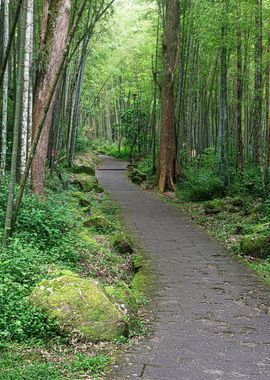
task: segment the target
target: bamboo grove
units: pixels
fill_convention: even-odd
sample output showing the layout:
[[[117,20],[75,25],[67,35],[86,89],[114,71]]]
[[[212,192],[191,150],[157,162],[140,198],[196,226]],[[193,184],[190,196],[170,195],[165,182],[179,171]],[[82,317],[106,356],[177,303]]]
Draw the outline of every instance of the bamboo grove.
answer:
[[[235,175],[240,179],[251,166],[260,171],[262,189],[267,186],[269,171],[269,101],[270,21],[269,1],[255,0],[218,0],[214,1],[202,0],[184,0],[176,2],[164,1],[150,3],[144,13],[149,25],[145,26],[148,37],[142,44],[131,27],[130,36],[140,45],[134,48],[138,50],[136,61],[129,60],[129,53],[123,57],[119,49],[120,61],[127,61],[124,72],[118,62],[108,80],[104,75],[98,80],[93,77],[94,87],[97,82],[100,90],[95,99],[84,106],[85,123],[96,137],[115,141],[119,147],[123,144],[140,158],[151,154],[153,158],[153,170],[157,165],[156,160],[162,128],[164,124],[162,102],[165,95],[162,89],[166,67],[164,63],[164,47],[172,49],[171,58],[176,62],[171,68],[173,72],[173,95],[175,99],[173,132],[176,136],[175,142],[166,140],[169,136],[165,137],[164,145],[168,147],[175,143],[179,165],[172,177],[178,176],[192,161],[198,170],[201,164],[201,155],[206,151],[218,159],[218,172],[223,189],[228,190]],[[168,10],[172,3],[179,19],[172,21],[167,18]],[[175,33],[175,27],[178,31],[171,41],[164,43],[167,28],[170,33]],[[94,50],[100,54],[108,44],[108,40]],[[162,192],[167,188],[175,188],[168,183],[161,186]],[[171,162],[169,166],[176,165]],[[172,56],[177,51],[176,57]],[[102,65],[102,60],[97,66]]]
[[[205,156],[210,157],[212,173],[218,176],[223,192],[229,191],[236,178],[239,182],[248,173],[259,173],[261,187],[266,194],[269,174],[269,148],[270,4],[268,0],[144,0],[1,0],[0,27],[0,56],[1,180],[9,184],[4,243],[8,243],[18,213],[25,188],[29,188],[42,199],[45,199],[46,170],[57,171],[62,164],[72,166],[78,136],[90,140],[105,140],[116,146],[120,155],[123,150],[129,153],[131,161],[147,158],[151,161],[151,171],[156,174],[156,184],[161,191],[174,190],[177,178],[184,178],[187,166],[198,173],[202,170]]]
[[[56,169],[60,161],[65,161],[71,166],[73,161],[77,131],[79,122],[80,98],[87,50],[97,24],[105,20],[114,1],[93,0],[73,1],[69,0],[49,1],[39,1],[27,0],[15,1],[1,0],[1,43],[0,47],[1,55],[0,77],[1,93],[1,179],[9,182],[9,188],[5,228],[4,245],[7,245],[20,207],[21,200],[31,172],[30,181],[32,191],[44,200],[45,175],[47,162],[52,171]]]

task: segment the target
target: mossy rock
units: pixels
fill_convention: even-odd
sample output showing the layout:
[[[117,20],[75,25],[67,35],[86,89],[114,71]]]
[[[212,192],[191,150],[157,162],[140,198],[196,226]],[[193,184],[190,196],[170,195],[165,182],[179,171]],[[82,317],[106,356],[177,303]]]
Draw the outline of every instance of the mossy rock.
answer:
[[[73,196],[71,197],[78,199],[80,206],[84,207],[88,207],[91,206],[91,201],[84,193],[80,192],[74,192],[70,194]]]
[[[105,287],[106,291],[114,300],[118,305],[123,313],[127,316],[129,320],[133,320],[137,316],[138,310],[138,305],[134,296],[128,285],[121,281],[109,286]]]
[[[77,176],[75,182],[78,183],[82,191],[84,192],[99,191],[100,188],[98,182],[97,178],[93,176],[89,175],[79,175],[81,176]]]
[[[254,234],[250,235],[244,236],[241,242],[241,249],[245,255],[255,257],[253,258],[266,259],[270,254],[270,235],[257,234]]]
[[[235,213],[239,213],[239,207],[233,205],[229,205],[227,208],[227,211],[232,214]]]
[[[134,184],[141,185],[144,181],[142,177],[138,175],[137,175],[133,177],[132,176],[132,181]]]
[[[146,181],[147,180],[147,176],[143,173],[142,173],[137,169],[133,169],[133,170],[129,172],[129,177],[131,178],[132,182],[139,185]]]
[[[142,266],[135,275],[131,283],[131,289],[137,302],[141,304],[141,300],[149,295],[150,291],[150,276],[149,274],[146,266]]]
[[[71,169],[72,172],[78,174],[85,174],[93,176],[95,176],[95,169],[89,166],[81,165],[83,166],[73,166]]]
[[[261,224],[252,225],[251,227],[252,233],[257,234],[262,234],[269,235],[270,237],[270,223],[259,223]]]
[[[51,318],[55,318],[58,322],[61,329],[68,333],[81,335],[85,339],[93,342],[102,341],[111,341],[127,333],[127,325],[124,314],[120,311],[118,307],[109,297],[100,283],[93,279],[84,279],[73,273],[69,272],[63,276],[40,282],[32,292],[29,299],[31,304],[39,308]]]
[[[110,224],[108,220],[102,216],[96,215],[94,215],[83,222],[83,225],[86,227],[93,227],[97,230],[99,231],[103,231],[107,230],[110,226]]]
[[[233,206],[237,207],[241,207],[240,208],[244,206],[244,202],[245,203],[243,198],[241,197],[230,197],[232,198],[228,198],[228,203]]]
[[[113,246],[119,253],[124,254],[131,254],[133,253],[133,249],[132,244],[130,240],[126,235],[122,233],[117,233],[119,234],[114,235],[111,240]]]
[[[205,214],[210,215],[218,214],[219,213],[225,210],[225,204],[223,200],[219,199],[214,199],[216,200],[209,201],[204,203]]]
[[[99,249],[103,249],[103,247],[94,239],[93,239],[92,235],[89,234],[87,230],[83,230],[78,233],[78,237],[83,241],[87,243],[93,247],[94,248],[98,250]]]
[[[145,262],[145,260],[143,256],[138,254],[139,255],[135,255],[132,257],[132,261],[133,267],[136,271],[137,270],[143,267],[143,266]]]

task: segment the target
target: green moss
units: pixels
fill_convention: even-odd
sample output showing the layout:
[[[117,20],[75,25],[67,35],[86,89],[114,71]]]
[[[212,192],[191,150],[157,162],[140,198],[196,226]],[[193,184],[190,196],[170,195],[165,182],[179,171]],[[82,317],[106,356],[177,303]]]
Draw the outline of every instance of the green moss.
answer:
[[[148,271],[146,267],[144,265],[135,275],[131,283],[131,289],[133,292],[135,298],[138,303],[141,303],[141,300],[148,296],[151,290],[150,283],[150,276]]]
[[[126,253],[130,254],[134,251],[133,250],[132,244],[128,236],[123,233],[119,233],[115,235],[114,235],[111,240],[113,246],[118,252],[122,254],[126,254]]]
[[[93,216],[84,221],[84,223],[83,223],[85,227],[93,227],[97,230],[99,231],[103,231],[107,230],[110,226],[110,224],[107,219],[102,216],[96,215]]]
[[[98,281],[91,279],[84,279],[69,271],[68,273],[60,277],[49,280],[45,280],[38,284],[30,296],[30,302],[44,312],[51,318],[56,318],[62,330],[69,333],[82,335],[86,339],[94,342],[99,341],[111,341],[118,337],[126,334],[127,330],[127,325],[123,314],[116,305],[109,299],[102,286]]]
[[[238,207],[243,207],[244,205],[244,199],[242,197],[238,197],[238,196],[236,197],[228,198],[227,200],[229,201],[227,202],[233,206]]]
[[[262,223],[254,225],[251,227],[252,233],[257,234],[262,234],[260,233],[266,234],[270,234],[270,223]]]
[[[105,287],[106,291],[114,300],[121,308],[126,315],[128,315],[129,319],[130,320],[134,319],[137,315],[138,311],[138,305],[134,296],[132,292],[129,288],[124,282],[120,281],[110,286]]]
[[[103,249],[103,247],[94,239],[93,238],[91,234],[86,230],[83,230],[78,233],[78,237],[83,241],[87,243],[93,247],[94,248],[99,249]]]
[[[225,210],[225,204],[223,200],[221,199],[214,199],[216,200],[209,201],[204,203],[204,207],[205,211],[206,214],[211,215],[217,214]]]
[[[82,175],[80,175],[76,176],[76,181],[74,182],[78,183],[82,191],[84,192],[99,191],[99,187],[97,178],[93,176],[80,174]]]
[[[257,258],[262,259],[266,259],[270,254],[270,237],[269,235],[259,234],[251,234],[253,235],[248,235],[243,238],[241,242],[241,249],[244,254],[247,255]]]
[[[70,194],[73,196],[71,197],[78,199],[80,206],[84,207],[88,207],[91,206],[91,201],[84,193],[80,192],[74,192]]]
[[[80,174],[86,174],[91,176],[95,176],[95,169],[89,166],[81,165],[83,166],[73,166],[71,170],[73,173]]]
[[[139,269],[144,265],[145,260],[143,256],[141,255],[135,255],[132,257],[133,267],[138,270]]]

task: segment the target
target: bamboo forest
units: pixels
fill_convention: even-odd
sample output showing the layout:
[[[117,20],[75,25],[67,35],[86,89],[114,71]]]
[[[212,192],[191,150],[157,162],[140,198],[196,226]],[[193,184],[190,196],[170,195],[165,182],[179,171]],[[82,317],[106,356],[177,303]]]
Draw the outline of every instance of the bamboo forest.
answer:
[[[123,380],[128,379],[163,380],[270,380],[270,101],[270,0],[0,0],[0,371],[0,380]]]

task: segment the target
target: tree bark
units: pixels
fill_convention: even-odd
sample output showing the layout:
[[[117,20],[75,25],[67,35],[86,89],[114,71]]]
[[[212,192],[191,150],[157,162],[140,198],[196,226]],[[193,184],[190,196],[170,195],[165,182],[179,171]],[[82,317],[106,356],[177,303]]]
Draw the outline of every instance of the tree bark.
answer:
[[[262,0],[256,0],[256,28],[255,51],[255,56],[254,60],[255,66],[254,95],[255,93],[253,119],[254,151],[255,159],[257,164],[261,165],[261,160],[262,122],[262,54],[263,50],[262,41]]]
[[[163,76],[161,84],[161,125],[160,148],[158,162],[158,166],[156,182],[160,192],[164,192],[166,190],[175,190],[176,177],[178,169],[177,154],[177,147],[175,121],[175,107],[174,84],[174,76],[177,59],[180,14],[179,9],[179,0],[171,0],[167,2],[165,20],[163,43]]]
[[[1,175],[4,175],[6,165],[7,143],[7,118],[8,96],[8,66],[7,64],[4,71],[2,93],[2,118],[1,122],[2,128],[1,156],[1,168],[0,166]],[[5,55],[8,43],[9,29],[9,0],[2,0],[2,4],[4,16],[3,35],[3,51]]]
[[[50,93],[54,80],[59,68],[66,47],[70,15],[71,0],[58,0],[50,3],[48,10],[43,16],[42,41],[44,41],[44,51],[47,51],[49,56],[46,59],[47,63],[45,68],[37,73],[36,85],[34,94],[33,117],[33,136],[39,124],[43,109],[47,100],[47,94]],[[31,184],[33,192],[39,195],[44,199],[45,195],[44,191],[45,179],[46,158],[47,154],[50,129],[52,121],[53,108],[55,101],[55,96],[52,100],[38,144],[32,166],[32,177]]]
[[[241,36],[241,32],[239,29],[237,32],[237,90],[236,88],[237,96],[236,112],[237,132],[237,163],[238,169],[242,177],[243,171],[243,148],[242,125],[242,49]]]
[[[30,87],[30,72],[31,64],[32,38],[31,34],[32,28],[31,26],[33,22],[33,0],[26,0],[24,4],[26,11],[26,18],[25,41],[24,52],[23,79],[23,88],[22,105],[21,128],[21,150],[20,171],[22,175],[24,171],[26,163],[28,146],[28,124],[31,120],[28,115],[29,109],[29,99],[30,101],[29,91],[33,91]]]

